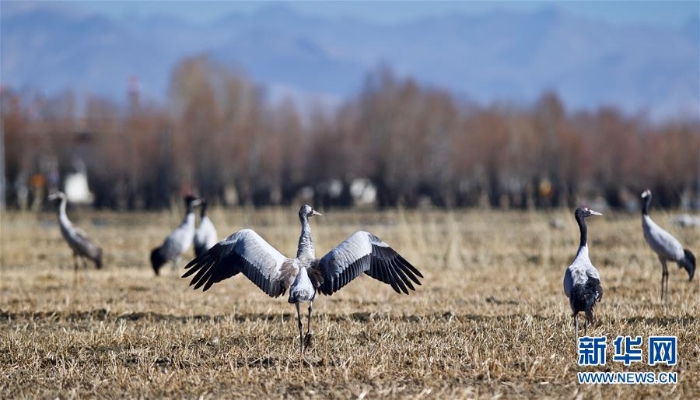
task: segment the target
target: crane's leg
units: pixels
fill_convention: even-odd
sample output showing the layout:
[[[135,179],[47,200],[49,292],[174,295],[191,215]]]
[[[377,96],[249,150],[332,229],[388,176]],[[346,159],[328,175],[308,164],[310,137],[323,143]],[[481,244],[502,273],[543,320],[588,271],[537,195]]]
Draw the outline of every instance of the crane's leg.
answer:
[[[577,342],[578,340],[578,320],[576,316],[576,314],[573,315],[573,316],[575,328],[575,335]]]
[[[666,265],[666,261],[664,262],[665,282],[665,296],[666,296],[665,300],[667,303],[670,295],[668,280],[669,280],[669,273]]]
[[[298,321],[298,325],[300,341],[300,354],[303,358],[303,337],[302,332],[303,328],[301,320],[301,316],[299,303],[297,302],[295,305],[297,313]]]
[[[306,348],[311,347],[312,341],[312,336],[310,330],[310,325],[312,309],[312,305],[313,301],[311,301],[310,300],[308,309],[307,328],[307,332],[305,338],[305,344]]]
[[[659,257],[659,259],[662,265],[662,273],[661,296],[661,301],[663,302],[668,300],[668,274],[667,263],[665,259],[661,257]]]
[[[79,270],[78,259],[79,257],[77,253],[75,252],[73,252],[74,270],[74,285],[77,285],[79,280],[78,277],[78,268]]]
[[[86,282],[89,278],[89,262],[87,257],[81,256],[82,265],[84,281],[85,280]]]

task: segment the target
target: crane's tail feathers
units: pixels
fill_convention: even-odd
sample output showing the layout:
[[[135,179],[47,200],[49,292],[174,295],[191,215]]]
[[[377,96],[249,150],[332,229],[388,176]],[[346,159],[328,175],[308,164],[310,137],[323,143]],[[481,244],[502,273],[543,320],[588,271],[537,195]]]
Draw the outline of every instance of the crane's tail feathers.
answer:
[[[159,270],[163,264],[164,265],[167,261],[167,260],[162,254],[160,251],[160,247],[153,249],[150,256],[150,260],[152,265],[152,267],[156,275],[159,275]]]
[[[684,253],[685,257],[684,260],[683,265],[687,271],[689,276],[689,281],[692,281],[694,275],[696,264],[696,259],[694,255],[690,250],[686,249],[684,249]]]
[[[587,282],[584,284],[573,285],[570,301],[572,306],[572,310],[575,313],[583,311],[584,312],[589,323],[593,321],[593,310],[597,302],[601,301],[603,294],[603,290],[598,279],[589,277]]]

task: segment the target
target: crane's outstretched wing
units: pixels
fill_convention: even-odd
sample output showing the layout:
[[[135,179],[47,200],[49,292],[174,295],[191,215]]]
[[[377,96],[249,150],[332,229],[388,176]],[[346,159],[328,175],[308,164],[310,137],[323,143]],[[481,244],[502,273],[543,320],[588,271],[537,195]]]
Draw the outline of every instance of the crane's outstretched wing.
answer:
[[[408,294],[408,289],[415,290],[411,282],[421,285],[417,277],[424,278],[420,272],[387,244],[377,237],[365,231],[358,231],[321,258],[313,268],[317,270],[323,278],[318,290],[329,296],[347,284],[363,272],[374,278],[390,285],[398,293],[402,292]]]
[[[181,277],[185,278],[195,274],[190,283],[196,289],[202,287],[205,292],[213,284],[236,275],[241,272],[267,294],[272,297],[277,297],[284,294],[298,272],[298,267],[293,261],[285,257],[251,229],[243,229],[231,235],[186,265],[186,273]]]

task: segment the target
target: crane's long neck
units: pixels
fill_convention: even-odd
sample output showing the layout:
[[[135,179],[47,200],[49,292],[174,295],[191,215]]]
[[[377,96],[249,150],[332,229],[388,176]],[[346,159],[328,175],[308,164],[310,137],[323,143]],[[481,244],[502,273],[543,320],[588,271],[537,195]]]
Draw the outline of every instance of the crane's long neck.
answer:
[[[60,204],[58,210],[58,214],[59,224],[63,226],[64,227],[68,227],[71,225],[70,221],[67,216],[66,210],[66,206],[67,202],[65,198],[61,198]]]
[[[301,225],[302,225],[299,241],[297,254],[297,258],[307,257],[311,259],[315,258],[315,251],[311,234],[311,230],[309,221],[307,216],[300,216]]]
[[[186,213],[182,223],[194,227],[195,221],[195,217],[193,209],[193,206],[191,202],[186,202]]]
[[[182,224],[186,225],[188,228],[194,230],[195,226],[195,216],[193,212],[190,212],[186,214]]]
[[[648,216],[648,212],[651,201],[651,194],[650,194],[644,198],[642,206],[642,216]]]
[[[584,219],[583,215],[577,214],[576,216],[576,220],[579,226],[580,232],[580,248],[586,247],[587,245],[587,226]]]

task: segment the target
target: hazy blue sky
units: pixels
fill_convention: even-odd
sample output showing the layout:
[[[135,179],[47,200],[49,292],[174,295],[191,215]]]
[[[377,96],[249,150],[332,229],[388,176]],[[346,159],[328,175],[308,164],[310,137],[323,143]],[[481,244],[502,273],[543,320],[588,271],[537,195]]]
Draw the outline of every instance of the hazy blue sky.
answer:
[[[394,23],[425,16],[458,12],[466,14],[482,14],[499,9],[520,12],[534,12],[546,7],[554,7],[572,14],[616,24],[640,24],[673,27],[679,27],[692,15],[700,15],[700,2],[696,0],[680,1],[487,1],[366,1],[285,1],[284,3],[302,13],[327,16],[353,16],[382,23]],[[71,2],[79,8],[116,17],[135,15],[142,16],[157,14],[173,15],[192,22],[205,22],[232,12],[250,13],[275,3],[271,1],[210,1],[206,2],[182,1],[140,1],[84,0]]]

